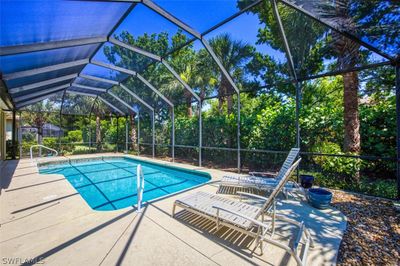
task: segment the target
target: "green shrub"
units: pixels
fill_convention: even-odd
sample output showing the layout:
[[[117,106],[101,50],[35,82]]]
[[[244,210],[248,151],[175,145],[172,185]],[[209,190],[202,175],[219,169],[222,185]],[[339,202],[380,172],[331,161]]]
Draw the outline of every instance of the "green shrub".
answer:
[[[25,156],[29,156],[30,154],[30,148],[32,145],[36,145],[38,143],[35,141],[31,141],[27,142],[23,141],[22,144],[22,154],[23,158]]]
[[[36,142],[36,133],[27,131],[28,132],[23,132],[22,137],[22,141],[25,142],[25,141],[28,142]]]
[[[352,190],[375,196],[390,198],[394,199],[397,195],[396,182],[396,180],[382,179],[377,179],[371,180],[364,178],[363,178],[358,186],[351,188]]]
[[[320,166],[323,173],[344,179],[355,178],[359,173],[361,165],[361,160],[357,158],[342,157],[330,156],[316,156],[314,159],[315,163]],[[334,143],[328,142],[322,142],[313,146],[313,151],[321,153],[341,155],[346,155],[341,150],[340,146]]]
[[[328,175],[318,172],[303,172],[302,170],[301,174],[312,174],[315,178],[314,185],[334,189],[343,190],[356,192],[368,195],[388,198],[395,199],[397,195],[396,180],[392,179],[370,179],[366,177],[362,176],[359,183],[349,180],[338,179],[333,176]]]
[[[68,134],[68,138],[69,142],[82,142],[82,131],[80,130],[72,130],[74,131],[69,131]]]
[[[54,149],[58,149],[59,148],[58,139],[59,138],[53,137],[44,137],[42,143],[43,141],[43,145]]]
[[[116,145],[114,144],[104,143],[102,146],[102,151],[105,152],[111,152],[115,151]]]
[[[76,145],[73,150],[72,153],[74,155],[80,154],[84,154],[95,153],[96,152],[96,148],[94,147],[90,147],[86,146]]]

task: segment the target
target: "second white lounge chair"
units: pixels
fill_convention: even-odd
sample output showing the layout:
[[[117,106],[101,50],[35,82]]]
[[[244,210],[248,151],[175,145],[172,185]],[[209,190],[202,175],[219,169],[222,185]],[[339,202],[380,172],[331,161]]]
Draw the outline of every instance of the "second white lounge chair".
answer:
[[[292,148],[278,173],[273,175],[269,173],[257,172],[250,172],[250,175],[244,176],[234,175],[236,176],[225,176],[221,179],[218,191],[218,193],[224,193],[226,187],[245,188],[253,188],[258,190],[262,190],[271,191],[277,186],[279,182],[284,176],[287,171],[292,165],[298,155],[300,148]],[[305,195],[304,191],[296,182],[288,181],[282,189],[282,191],[287,199],[289,194],[290,193],[296,192]]]
[[[256,243],[252,254],[258,246],[263,254],[263,241],[272,244],[285,250],[294,257],[298,265],[306,265],[308,247],[312,246],[311,235],[305,227],[303,223],[281,216],[275,214],[275,199],[277,195],[282,189],[289,178],[298,165],[301,159],[299,159],[288,169],[271,194],[268,198],[248,193],[241,192],[237,193],[242,196],[251,197],[263,200],[265,201],[261,207],[230,199],[213,194],[204,192],[197,192],[175,201],[173,206],[172,215],[174,217],[177,206],[203,217],[216,221],[217,230],[223,226],[228,227],[255,238]],[[273,239],[275,228],[275,220],[281,220],[298,227],[298,234],[294,236],[294,240],[288,245],[282,243]],[[264,215],[271,216],[272,220],[265,224]],[[300,243],[304,247],[302,253],[299,247]]]

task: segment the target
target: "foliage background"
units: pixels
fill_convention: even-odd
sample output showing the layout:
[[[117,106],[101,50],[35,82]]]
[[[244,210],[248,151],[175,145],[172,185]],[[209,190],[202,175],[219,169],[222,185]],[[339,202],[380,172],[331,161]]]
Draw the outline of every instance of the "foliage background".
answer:
[[[314,174],[318,185],[350,190],[394,198],[396,194],[395,177],[395,162],[390,158],[394,158],[396,145],[395,78],[393,66],[385,66],[357,72],[361,148],[358,154],[345,152],[345,109],[344,94],[346,82],[342,75],[315,79],[301,82],[300,120],[302,158],[301,172]],[[203,108],[199,110],[199,104],[164,67],[123,48],[115,46],[103,46],[104,56],[110,63],[138,71],[175,104],[176,159],[197,165],[199,153],[199,111],[202,114],[203,138],[202,160],[204,165],[234,171],[237,165],[237,96],[205,49],[196,42],[180,47],[190,39],[182,30],[148,33],[138,36],[126,31],[114,37],[124,42],[163,56],[178,73],[183,80],[188,83],[203,100]],[[288,150],[296,145],[295,114],[295,87],[290,81],[291,77],[284,54],[284,45],[268,0],[241,16],[256,16],[259,21],[255,44],[231,35],[222,28],[206,37],[224,66],[231,75],[240,90],[241,112],[240,128],[241,166],[242,171],[259,170],[277,170],[284,159]],[[279,11],[292,53],[296,73],[300,78],[342,69],[352,62],[351,67],[376,63],[378,56],[372,52],[361,48],[350,41],[341,39],[333,32],[305,16],[279,4]],[[116,120],[103,105],[93,109],[91,117],[71,114],[65,107],[61,123],[66,135],[60,139],[44,138],[44,144],[72,154],[125,149],[125,125],[128,124],[128,132],[136,129],[138,120],[133,124],[123,116]],[[156,156],[171,159],[171,113],[169,107],[135,78],[128,78],[123,82],[126,86],[149,102],[156,109]],[[38,112],[43,120],[58,125],[59,119],[56,107],[52,106],[50,99],[23,113],[23,121],[31,125],[38,121]],[[140,113],[140,149],[129,143],[129,151],[151,156],[151,117],[141,108]],[[365,17],[379,21],[379,14],[370,14],[371,10],[349,5],[347,10],[357,26],[366,23]],[[102,146],[100,150],[95,148],[97,116],[102,118],[100,123]],[[91,110],[82,98],[77,107],[81,114]],[[34,141],[31,136],[23,136],[24,151]],[[387,47],[397,40],[391,35],[381,42]],[[355,49],[349,51],[338,47],[344,42]],[[120,88],[114,87],[110,90],[119,95],[123,94]],[[246,1],[239,1],[237,6],[246,5]],[[359,154],[362,158],[345,157]],[[325,156],[334,154],[340,156]],[[355,182],[357,176],[361,179]],[[137,117],[137,113],[130,114]]]

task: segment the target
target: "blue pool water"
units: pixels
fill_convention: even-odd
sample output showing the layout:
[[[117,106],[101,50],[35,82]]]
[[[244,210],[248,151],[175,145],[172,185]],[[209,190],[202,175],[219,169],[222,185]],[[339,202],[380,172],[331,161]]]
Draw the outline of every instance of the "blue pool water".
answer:
[[[38,167],[41,174],[62,174],[85,200],[92,209],[104,211],[120,209],[137,204],[137,186],[136,169],[138,164],[142,164],[145,182],[145,187],[143,197],[143,201],[147,201],[199,185],[210,180],[210,176],[205,173],[177,168],[178,167],[166,167],[161,165],[139,161],[123,157],[106,158],[87,161],[81,161],[77,160],[60,164],[50,164]]]

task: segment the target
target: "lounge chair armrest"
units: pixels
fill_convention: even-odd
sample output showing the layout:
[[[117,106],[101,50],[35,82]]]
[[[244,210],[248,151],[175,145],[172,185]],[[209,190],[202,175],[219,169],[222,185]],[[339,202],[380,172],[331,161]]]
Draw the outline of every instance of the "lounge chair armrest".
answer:
[[[256,172],[252,171],[254,172],[249,172],[250,175],[254,176],[258,176],[266,178],[275,178],[277,176],[278,172]]]
[[[240,192],[240,191],[235,194],[237,194],[241,196],[244,196],[251,197],[264,200],[268,200],[268,198],[258,195],[250,193],[244,192]]]
[[[227,212],[242,218],[248,220],[257,225],[263,227],[267,229],[269,229],[269,225],[263,223],[259,221],[242,214],[235,211],[231,210],[218,206],[211,206],[214,208],[218,210]]]

